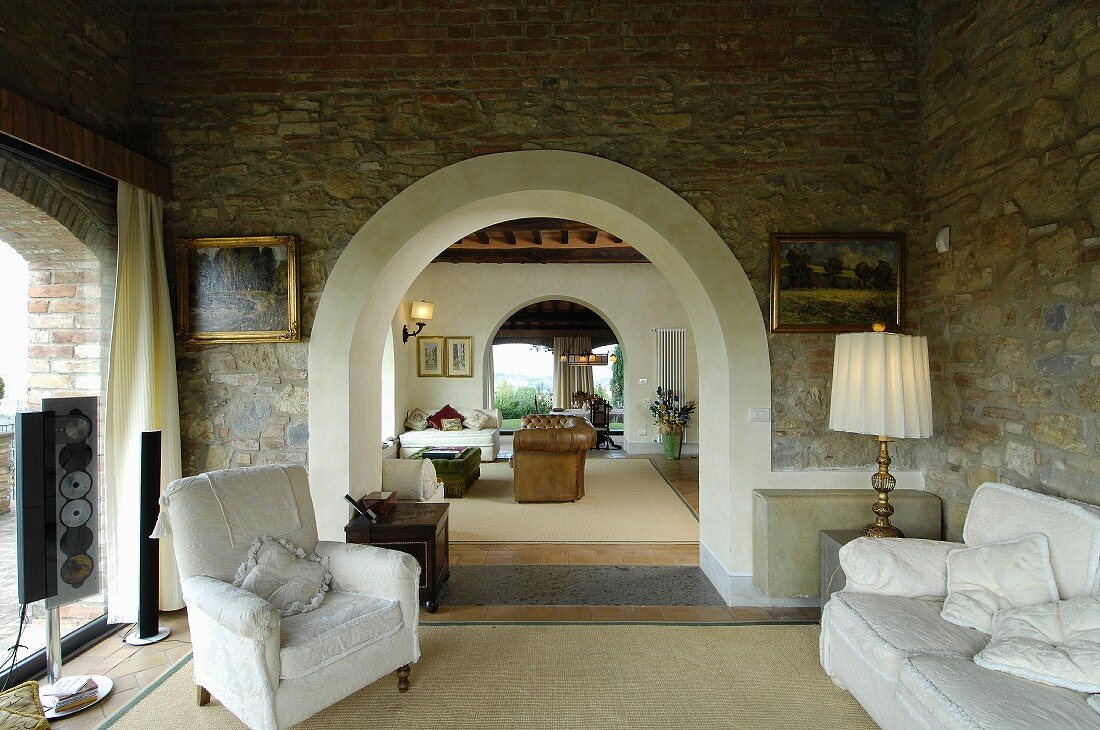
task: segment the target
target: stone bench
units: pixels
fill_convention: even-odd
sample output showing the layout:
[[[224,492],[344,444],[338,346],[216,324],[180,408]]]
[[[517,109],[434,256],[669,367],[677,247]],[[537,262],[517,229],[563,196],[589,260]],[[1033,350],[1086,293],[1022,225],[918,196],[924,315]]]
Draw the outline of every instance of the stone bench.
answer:
[[[870,508],[877,494],[869,487],[865,489],[762,489],[753,491],[753,578],[755,586],[769,597],[817,597],[820,591],[820,531],[825,530],[857,530],[875,519]],[[941,501],[937,496],[924,491],[895,489],[889,499],[896,510],[890,521],[905,533],[906,537],[933,539],[942,539]]]

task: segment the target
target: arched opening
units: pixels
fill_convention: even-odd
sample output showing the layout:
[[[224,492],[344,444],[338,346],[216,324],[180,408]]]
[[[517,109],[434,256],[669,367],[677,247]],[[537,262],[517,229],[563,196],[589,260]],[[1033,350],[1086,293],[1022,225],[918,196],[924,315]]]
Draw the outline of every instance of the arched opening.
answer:
[[[591,381],[579,384],[564,384],[559,382],[566,369],[557,364],[560,348],[583,348],[598,353],[623,344],[624,334],[598,306],[587,300],[556,293],[553,297],[529,297],[508,310],[489,331],[486,344],[486,359],[499,347],[524,346],[544,348],[545,354],[540,385],[548,385],[545,411],[554,408],[572,408],[572,393],[580,391],[593,395],[601,394],[610,402],[610,364],[602,368],[581,369],[579,380]],[[491,371],[486,368],[486,377],[492,376],[497,383],[514,374],[515,368],[506,371],[494,356]],[[621,421],[624,411],[621,403],[614,411]],[[606,295],[609,303],[614,303],[614,293]],[[499,398],[495,404],[498,408],[502,405]],[[592,292],[598,297],[601,292]]]
[[[10,509],[12,423],[17,412],[40,410],[44,398],[96,395],[100,400],[98,432],[102,452],[106,411],[104,406],[116,261],[113,192],[39,166],[13,153],[0,152],[0,262],[0,286],[4,291],[5,318],[0,373],[5,380],[5,393],[0,405],[0,525],[0,533],[8,536],[0,545],[0,555],[15,557],[15,515]],[[60,608],[62,634],[67,634],[102,615],[106,609],[106,585],[103,493],[101,489],[90,498],[99,521],[99,593]],[[45,647],[44,604],[36,603],[29,607],[27,623],[17,654],[17,661]],[[0,641],[14,640],[19,612],[13,610],[0,617]],[[9,582],[0,582],[0,602],[17,606],[14,574]],[[97,485],[102,483],[102,459],[98,466]]]
[[[378,488],[381,457],[377,419],[357,416],[380,411],[382,347],[394,313],[415,277],[444,247],[469,232],[502,220],[542,216],[583,220],[630,241],[666,277],[685,306],[698,346],[702,403],[699,413],[700,453],[701,567],[727,599],[733,591],[733,577],[751,573],[751,491],[768,481],[770,454],[768,424],[748,421],[750,407],[767,407],[770,399],[770,369],[763,317],[747,276],[725,243],[696,210],[663,185],[625,166],[587,155],[556,151],[530,151],[489,155],[450,165],[413,184],[380,209],[351,240],[330,275],[318,308],[309,355],[311,377],[310,458],[321,537],[338,540],[348,515],[339,498],[345,491],[357,496]]]

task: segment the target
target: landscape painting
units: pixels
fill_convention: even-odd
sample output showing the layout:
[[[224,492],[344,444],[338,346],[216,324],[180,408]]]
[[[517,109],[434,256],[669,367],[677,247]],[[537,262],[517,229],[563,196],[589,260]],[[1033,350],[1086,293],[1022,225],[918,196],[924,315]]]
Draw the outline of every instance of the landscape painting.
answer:
[[[771,249],[772,282],[771,293],[771,331],[776,332],[840,332],[869,331],[873,322],[884,322],[890,331],[900,331],[904,325],[903,286],[904,238],[902,234],[776,234],[772,236]]]
[[[181,339],[195,344],[212,344],[232,342],[299,342],[297,257],[298,243],[296,236],[255,237],[183,239],[177,245],[179,328]]]

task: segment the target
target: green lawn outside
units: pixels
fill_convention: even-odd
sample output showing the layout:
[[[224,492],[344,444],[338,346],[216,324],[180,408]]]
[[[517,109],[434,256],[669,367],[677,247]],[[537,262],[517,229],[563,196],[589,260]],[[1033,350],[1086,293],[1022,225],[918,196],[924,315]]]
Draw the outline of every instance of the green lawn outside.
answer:
[[[513,431],[519,429],[521,419],[515,418],[517,419],[502,419],[502,431]],[[613,422],[610,425],[610,430],[622,432],[625,424]]]

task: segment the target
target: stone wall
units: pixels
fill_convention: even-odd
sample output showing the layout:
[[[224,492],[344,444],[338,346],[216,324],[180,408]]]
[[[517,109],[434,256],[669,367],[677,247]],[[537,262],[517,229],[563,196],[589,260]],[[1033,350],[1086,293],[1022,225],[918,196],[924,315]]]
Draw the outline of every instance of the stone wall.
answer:
[[[752,279],[764,314],[768,285],[768,234],[777,231],[903,231],[911,235],[915,211],[916,9],[910,0],[869,3],[771,2],[523,3],[424,5],[269,2],[261,7],[224,0],[188,4],[151,0],[136,7],[134,38],[135,99],[143,145],[174,170],[175,198],[166,209],[167,240],[182,236],[297,233],[302,241],[303,323],[306,338],[328,273],[351,236],[378,208],[412,182],[441,167],[479,154],[518,149],[567,149],[620,161],[667,185],[695,206],[725,239]],[[300,424],[308,392],[303,347],[240,346],[181,351],[179,364],[186,471],[305,457]],[[830,433],[824,425],[833,337],[826,335],[784,335],[772,337],[775,468],[870,466],[874,448],[865,439]],[[914,458],[902,447],[898,465],[911,469]]]
[[[935,0],[922,4],[920,148],[924,196],[920,235],[912,248],[921,331],[929,335],[935,382],[935,418],[946,444],[945,457],[928,463],[927,486],[944,498],[949,535],[958,537],[973,488],[994,478],[1020,486],[1100,502],[1100,354],[1100,55],[1100,33],[1096,3],[990,1],[970,4]],[[942,225],[951,226],[952,246],[948,254],[937,254],[931,241]]]
[[[0,17],[0,85],[58,113],[120,142],[128,141],[131,75],[130,46],[133,2],[114,0],[10,0],[5,2]]]

